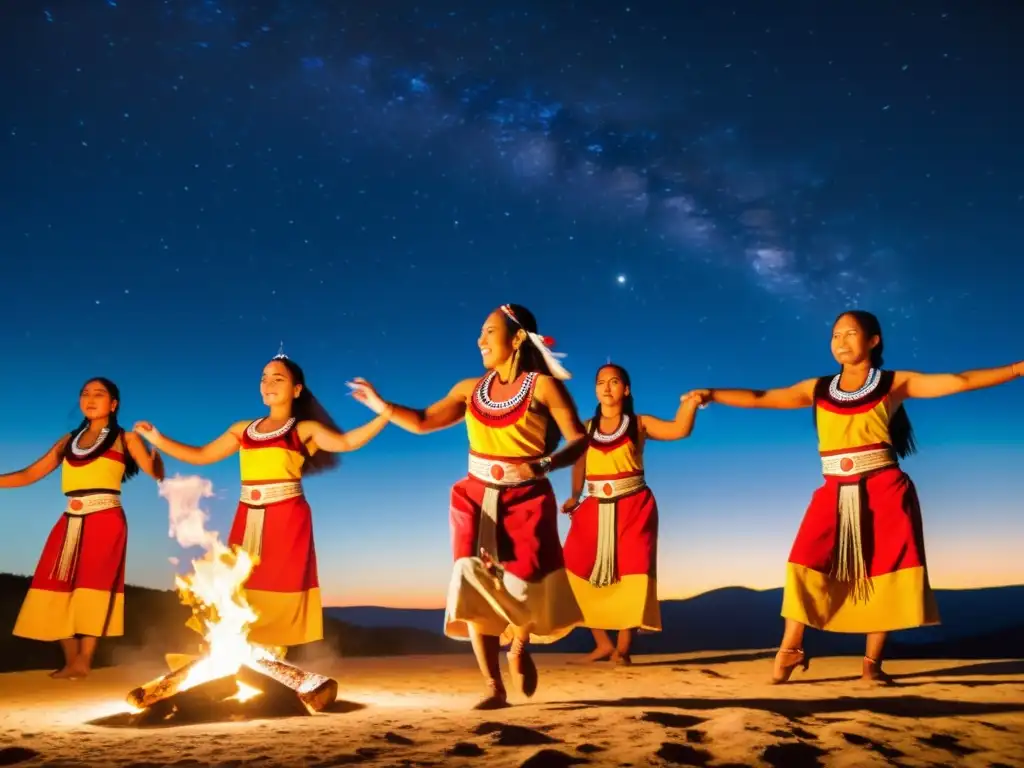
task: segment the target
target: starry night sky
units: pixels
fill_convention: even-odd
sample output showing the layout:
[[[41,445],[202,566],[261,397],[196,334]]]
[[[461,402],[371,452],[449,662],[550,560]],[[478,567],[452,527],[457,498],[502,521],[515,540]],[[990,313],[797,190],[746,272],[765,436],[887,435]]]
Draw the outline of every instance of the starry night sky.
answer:
[[[1024,114],[1016,109],[1024,55],[1012,42],[1024,11],[1010,3],[759,2],[703,3],[396,2],[374,3],[67,0],[9,3],[0,30],[0,169],[0,291],[7,388],[0,472],[25,467],[77,421],[77,390],[89,375],[111,376],[123,389],[123,421],[148,419],[175,439],[201,444],[235,420],[261,416],[258,376],[279,345],[306,369],[309,385],[342,425],[355,426],[370,414],[346,395],[345,379],[364,375],[395,401],[424,406],[480,367],[475,340],[486,313],[507,300],[529,305],[575,375],[570,387],[584,415],[594,409],[593,372],[609,356],[631,369],[639,410],[670,417],[682,392],[702,386],[776,386],[832,371],[828,327],[838,312],[853,305],[877,312],[886,328],[887,366],[937,372],[1005,364],[1022,359],[1020,222],[1024,209]],[[819,474],[810,413],[711,409],[701,411],[691,440],[648,447],[648,477],[661,505],[661,597],[677,597],[728,584],[778,586],[793,535]],[[392,427],[335,473],[308,480],[325,597],[331,604],[441,605],[448,578],[447,488],[466,471],[464,429],[417,438]],[[933,583],[943,588],[1023,582],[1020,382],[999,389],[910,405],[922,452],[905,463],[922,496]],[[36,486],[0,496],[0,570],[28,573],[62,505],[56,473]],[[171,587],[170,557],[185,555],[167,536],[167,509],[150,479],[128,484],[129,582]],[[237,495],[237,458],[196,470],[169,459],[169,472],[201,473],[215,482],[214,526],[226,534]],[[569,489],[568,471],[555,481],[561,500]]]

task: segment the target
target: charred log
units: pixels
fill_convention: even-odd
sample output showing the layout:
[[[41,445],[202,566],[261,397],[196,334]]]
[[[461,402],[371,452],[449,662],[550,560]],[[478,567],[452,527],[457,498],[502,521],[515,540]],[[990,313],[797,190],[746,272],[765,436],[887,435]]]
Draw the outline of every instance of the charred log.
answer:
[[[263,660],[249,662],[243,666],[239,673],[239,679],[244,683],[260,690],[264,690],[258,682],[251,683],[241,675],[243,670],[257,673],[260,677],[269,678],[290,691],[312,712],[320,712],[336,700],[338,689],[338,682],[321,674],[309,672],[279,660]]]

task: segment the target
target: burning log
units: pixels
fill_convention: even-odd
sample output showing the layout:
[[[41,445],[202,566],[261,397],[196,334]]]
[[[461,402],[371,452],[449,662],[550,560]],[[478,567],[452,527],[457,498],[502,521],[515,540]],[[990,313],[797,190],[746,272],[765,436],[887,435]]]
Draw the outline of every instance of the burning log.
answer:
[[[240,669],[237,676],[240,681],[267,694],[275,693],[275,687],[265,681],[272,681],[278,686],[287,690],[312,712],[322,711],[336,700],[338,689],[337,681],[322,675],[306,671],[280,660],[267,659],[248,662]]]
[[[204,659],[192,658],[168,673],[130,691],[126,701],[136,709],[147,710],[146,719],[165,719],[173,714],[178,717],[210,709],[236,696],[239,682],[263,693],[266,701],[255,706],[260,710],[270,710],[283,714],[308,714],[321,711],[335,701],[338,689],[337,681],[322,675],[306,671],[282,661],[270,658],[245,662],[236,673],[200,683],[183,689],[191,673]],[[173,659],[178,663],[185,661],[184,655]]]
[[[201,683],[183,691],[179,691],[168,697],[158,701],[144,712],[143,721],[163,721],[172,716],[180,720],[196,720],[217,709],[225,699],[235,696],[238,691],[238,685],[234,676],[231,675]]]
[[[160,701],[171,697],[178,693],[193,668],[199,663],[200,659],[195,659],[162,676],[154,679],[130,691],[127,697],[127,702],[132,706],[138,709],[147,709]]]

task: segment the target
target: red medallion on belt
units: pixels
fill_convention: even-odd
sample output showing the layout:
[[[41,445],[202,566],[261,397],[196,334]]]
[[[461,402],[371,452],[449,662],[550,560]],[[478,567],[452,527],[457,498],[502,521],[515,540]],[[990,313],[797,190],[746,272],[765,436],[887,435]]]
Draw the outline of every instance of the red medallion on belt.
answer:
[[[841,471],[848,472],[853,469],[854,465],[854,461],[849,457],[845,457],[841,459],[839,464]]]
[[[492,464],[490,470],[490,474],[494,480],[498,481],[502,480],[505,474],[503,467],[498,464]]]
[[[261,492],[258,490],[253,490],[250,494],[251,500],[255,501],[259,501],[262,496]]]
[[[81,511],[84,507],[84,503],[79,499],[73,499],[70,503],[70,509],[74,511]]]
[[[609,483],[605,483],[602,488],[603,493],[607,496],[611,496],[613,491],[613,486]]]

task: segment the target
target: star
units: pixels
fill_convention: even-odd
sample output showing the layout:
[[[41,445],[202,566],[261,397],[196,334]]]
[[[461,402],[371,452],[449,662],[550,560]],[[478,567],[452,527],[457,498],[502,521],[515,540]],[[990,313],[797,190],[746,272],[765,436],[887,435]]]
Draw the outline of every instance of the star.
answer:
[[[616,282],[620,285],[624,285],[626,283],[627,279],[625,275],[623,274],[619,274],[616,278]]]

